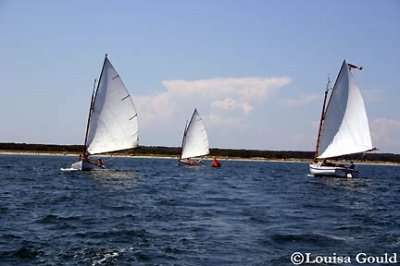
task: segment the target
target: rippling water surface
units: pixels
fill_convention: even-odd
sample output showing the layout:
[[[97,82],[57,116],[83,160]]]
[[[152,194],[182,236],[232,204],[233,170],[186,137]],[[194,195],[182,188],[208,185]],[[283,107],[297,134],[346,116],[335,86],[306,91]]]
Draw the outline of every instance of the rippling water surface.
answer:
[[[362,252],[373,254],[393,253],[400,251],[400,168],[393,166],[359,166],[365,178],[353,179],[314,178],[308,175],[308,165],[301,163],[277,163],[233,161],[222,161],[222,167],[218,169],[211,168],[209,160],[201,167],[177,166],[177,160],[165,159],[121,158],[106,158],[105,162],[112,170],[93,172],[61,172],[60,167],[69,167],[74,158],[66,156],[59,157],[2,155],[0,159],[0,263],[19,265],[213,265],[290,265],[290,255],[296,251],[322,255],[336,254],[353,255]]]

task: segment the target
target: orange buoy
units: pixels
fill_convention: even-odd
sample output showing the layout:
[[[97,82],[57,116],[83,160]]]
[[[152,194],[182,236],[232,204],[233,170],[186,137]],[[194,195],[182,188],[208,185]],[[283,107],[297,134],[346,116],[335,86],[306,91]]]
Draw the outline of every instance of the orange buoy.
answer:
[[[220,167],[221,165],[219,161],[214,157],[214,159],[211,166],[214,167]]]

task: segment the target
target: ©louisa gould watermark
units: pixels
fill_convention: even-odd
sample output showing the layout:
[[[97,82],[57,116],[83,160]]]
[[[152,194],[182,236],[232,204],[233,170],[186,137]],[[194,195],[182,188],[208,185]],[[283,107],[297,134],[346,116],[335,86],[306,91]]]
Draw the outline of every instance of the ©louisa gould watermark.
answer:
[[[396,264],[400,261],[398,261],[397,253],[386,253],[378,255],[374,254],[370,254],[361,252],[354,255],[341,255],[334,253],[327,255],[317,255],[310,253],[295,252],[291,255],[290,260],[293,265],[312,264],[348,264],[362,264],[366,265],[371,264],[379,265],[390,264]]]

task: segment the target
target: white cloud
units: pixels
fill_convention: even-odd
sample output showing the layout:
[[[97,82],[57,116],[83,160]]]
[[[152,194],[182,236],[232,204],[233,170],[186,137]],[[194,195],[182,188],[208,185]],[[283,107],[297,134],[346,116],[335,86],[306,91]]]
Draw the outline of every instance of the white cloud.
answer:
[[[274,77],[270,78],[262,77],[251,77],[237,78],[231,77],[229,78],[218,78],[195,80],[191,81],[183,80],[166,80],[161,82],[167,90],[150,95],[136,96],[134,100],[138,111],[141,134],[146,146],[146,136],[154,135],[162,129],[164,138],[168,135],[171,139],[176,134],[176,141],[168,143],[165,138],[160,145],[176,145],[184,125],[185,120],[189,118],[194,108],[198,108],[199,112],[210,131],[217,130],[216,135],[223,131],[220,129],[229,130],[233,127],[237,129],[238,124],[242,128],[246,128],[247,116],[257,108],[257,104],[259,104],[271,97],[273,93],[291,82],[290,77]]]
[[[190,95],[210,99],[223,99],[228,97],[235,98],[241,98],[247,100],[259,100],[263,99],[269,95],[274,91],[290,83],[291,79],[288,77],[277,77],[273,78],[257,77],[247,77],[245,78],[218,78],[189,81],[181,80],[173,80],[163,81],[162,83],[167,89],[169,93],[185,97]]]
[[[231,98],[227,98],[223,100],[217,100],[212,102],[211,105],[214,108],[220,108],[225,110],[232,111],[236,109],[238,109],[242,110],[245,114],[249,114],[253,109],[254,107],[250,104],[247,102],[241,102]]]
[[[240,110],[245,115],[250,113],[254,108],[253,103],[261,101],[270,96],[272,92],[277,90],[290,83],[291,79],[287,77],[276,77],[272,78],[258,77],[247,77],[243,78],[218,78],[189,81],[183,80],[167,80],[162,82],[167,91],[157,93],[150,96],[135,96],[135,102],[137,105],[138,111],[141,115],[144,126],[145,127],[160,119],[167,120],[171,119],[181,110],[186,106],[192,108],[201,106],[209,112],[218,112],[220,117],[222,109],[229,111]],[[230,115],[226,111],[225,116]]]
[[[228,126],[229,127],[235,127],[237,128],[240,124],[240,128],[243,129],[243,127],[246,127],[242,117],[236,116],[228,116],[221,113],[215,112],[210,112],[207,116],[203,117],[206,119],[208,128],[212,127],[221,130],[222,126],[226,132]]]
[[[385,118],[379,118],[374,120],[371,124],[371,132],[374,144],[377,145],[381,152],[392,152],[400,150],[400,140],[398,136],[400,136],[400,120],[389,119]]]
[[[137,109],[139,118],[140,127],[145,128],[154,125],[160,121],[167,122],[171,120],[178,109],[177,103],[171,99],[171,96],[167,93],[163,92],[150,96],[135,96],[134,99],[135,105]]]

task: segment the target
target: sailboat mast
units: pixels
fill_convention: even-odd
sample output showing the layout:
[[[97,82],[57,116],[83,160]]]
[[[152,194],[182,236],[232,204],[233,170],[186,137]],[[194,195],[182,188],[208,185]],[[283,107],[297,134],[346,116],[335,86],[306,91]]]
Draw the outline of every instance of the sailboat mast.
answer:
[[[97,79],[95,79],[94,82],[90,105],[88,118],[86,130],[85,135],[84,147],[84,151],[83,151],[85,156],[87,156],[87,142],[89,127],[91,115],[93,108],[94,98],[96,87]]]
[[[179,164],[181,159],[182,159],[182,155],[183,147],[187,131],[188,120],[187,119],[185,126],[182,140],[181,147],[181,151],[179,161]]]
[[[100,75],[99,80],[96,87],[96,80],[95,78],[93,89],[91,100],[87,124],[85,136],[84,147],[84,155],[87,156],[89,155],[87,149],[87,143],[89,128],[90,123],[96,97],[98,89],[104,69],[107,58],[107,54],[105,54],[105,57],[102,69]]]
[[[328,76],[328,81],[326,87],[323,104],[322,109],[319,126],[318,135],[317,140],[316,147],[314,155],[314,162],[316,162],[318,157],[320,141],[321,136],[321,132],[323,121],[325,117],[325,113],[327,96],[329,91],[329,85],[331,82],[329,77]]]

